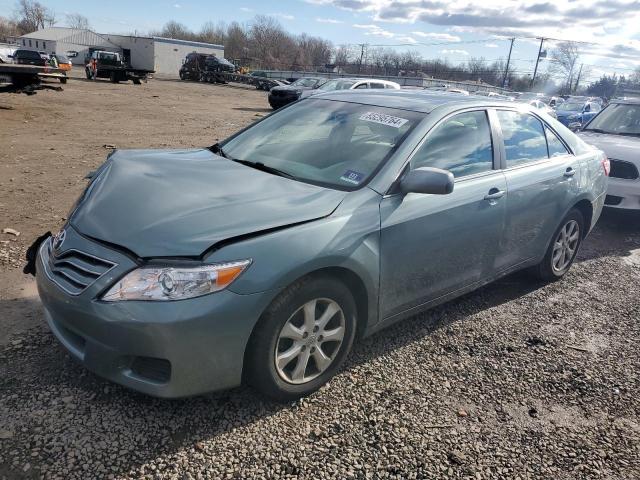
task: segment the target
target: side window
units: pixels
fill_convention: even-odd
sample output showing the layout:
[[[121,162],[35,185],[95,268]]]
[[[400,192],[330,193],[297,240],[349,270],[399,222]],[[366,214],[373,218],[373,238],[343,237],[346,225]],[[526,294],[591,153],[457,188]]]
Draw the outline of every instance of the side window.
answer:
[[[367,83],[363,83],[361,84],[356,86],[355,89],[366,89],[368,88]]]
[[[506,155],[506,166],[508,168],[535,161],[548,158],[547,143],[542,124],[538,119],[529,114],[512,111],[498,110],[497,114],[502,130]]]
[[[370,88],[375,89],[384,89],[385,87],[385,85],[384,84],[371,82],[370,84]]]
[[[411,161],[411,168],[434,167],[450,171],[457,178],[492,170],[493,166],[493,152],[491,135],[486,111],[472,111],[458,114],[448,118],[433,129],[413,157]]]
[[[591,106],[590,104],[586,104],[584,108],[585,113],[586,112],[590,112],[591,110]]]
[[[547,140],[549,157],[553,158],[553,157],[565,155],[569,154],[569,152],[564,145],[556,135],[553,131],[546,127],[545,128],[545,132]]]

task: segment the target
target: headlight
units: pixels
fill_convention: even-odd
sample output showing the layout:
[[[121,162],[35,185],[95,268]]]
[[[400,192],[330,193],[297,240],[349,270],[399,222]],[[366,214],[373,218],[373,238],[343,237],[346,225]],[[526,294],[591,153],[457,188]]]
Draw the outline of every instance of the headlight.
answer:
[[[302,90],[295,90],[296,95],[300,95],[302,94]]]
[[[198,267],[143,267],[130,272],[110,288],[108,292],[101,298],[105,301],[140,300],[162,301],[178,300],[196,297],[219,291],[230,285],[250,264],[251,259],[227,263],[197,266]]]

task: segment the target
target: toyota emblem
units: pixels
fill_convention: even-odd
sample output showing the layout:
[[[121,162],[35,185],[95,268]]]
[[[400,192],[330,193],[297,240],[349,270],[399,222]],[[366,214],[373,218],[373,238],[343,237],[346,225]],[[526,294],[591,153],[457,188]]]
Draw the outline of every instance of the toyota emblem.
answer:
[[[59,251],[63,244],[66,236],[66,231],[63,229],[54,236],[52,243],[53,248],[55,251]]]

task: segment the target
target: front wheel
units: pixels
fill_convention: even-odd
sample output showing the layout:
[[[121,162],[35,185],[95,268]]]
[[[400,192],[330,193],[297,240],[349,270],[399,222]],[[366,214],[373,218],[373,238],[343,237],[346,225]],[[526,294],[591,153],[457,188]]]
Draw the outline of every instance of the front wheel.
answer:
[[[340,282],[328,277],[307,277],[297,282],[285,290],[264,313],[250,341],[247,352],[247,379],[249,383],[266,395],[278,401],[290,401],[314,392],[335,375],[351,348],[356,332],[356,308],[354,300],[347,288]]]
[[[575,259],[585,235],[584,226],[584,218],[581,212],[576,209],[572,209],[563,220],[558,228],[555,232],[542,262],[533,269],[535,275],[540,279],[546,281],[552,281],[562,278],[569,270]]]

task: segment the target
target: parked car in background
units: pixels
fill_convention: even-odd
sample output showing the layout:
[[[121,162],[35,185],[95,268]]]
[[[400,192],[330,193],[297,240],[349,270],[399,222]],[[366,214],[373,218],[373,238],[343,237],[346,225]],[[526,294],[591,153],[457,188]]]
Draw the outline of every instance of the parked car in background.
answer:
[[[39,66],[43,66],[47,65],[47,61],[36,51],[23,49],[19,49],[14,52],[12,57],[14,63],[18,64]]]
[[[584,125],[596,115],[601,109],[600,104],[593,102],[571,99],[569,99],[557,107],[556,111],[558,120],[564,125],[573,129],[577,129]]]
[[[608,157],[611,165],[611,169],[607,195],[604,205],[615,208],[640,210],[640,100],[627,99],[623,100],[613,100],[581,130],[579,135],[584,141],[604,151]]]
[[[15,51],[15,49],[10,47],[0,47],[0,63],[6,63],[4,64],[13,63],[13,58],[12,58]]]
[[[56,60],[58,64],[58,68],[64,72],[70,72],[72,69],[73,65],[71,61],[66,55],[62,54],[59,54],[55,53],[57,54],[52,54],[52,55]]]
[[[529,101],[528,104],[539,110],[543,111],[550,116],[554,118],[557,118],[557,114],[556,114],[555,110],[541,100],[534,99]]]
[[[398,83],[379,79],[355,78],[337,78],[326,82],[316,89],[302,91],[299,98],[303,98],[318,94],[339,90],[372,89],[384,89],[399,90],[400,86]]]
[[[326,78],[318,77],[305,77],[299,79],[288,85],[274,87],[269,90],[268,101],[272,108],[277,109],[282,107],[299,99],[303,91],[316,89],[328,80]]]
[[[540,111],[518,104],[470,96],[390,89],[382,91],[333,91],[295,102],[208,149],[116,150],[93,175],[60,233],[40,244],[36,267],[38,289],[50,329],[72,356],[103,377],[154,396],[179,397],[233,387],[244,381],[283,402],[314,392],[338,372],[354,341],[428,308],[454,298],[519,269],[530,267],[542,280],[557,280],[567,273],[585,237],[599,218],[606,190],[606,157]]]

